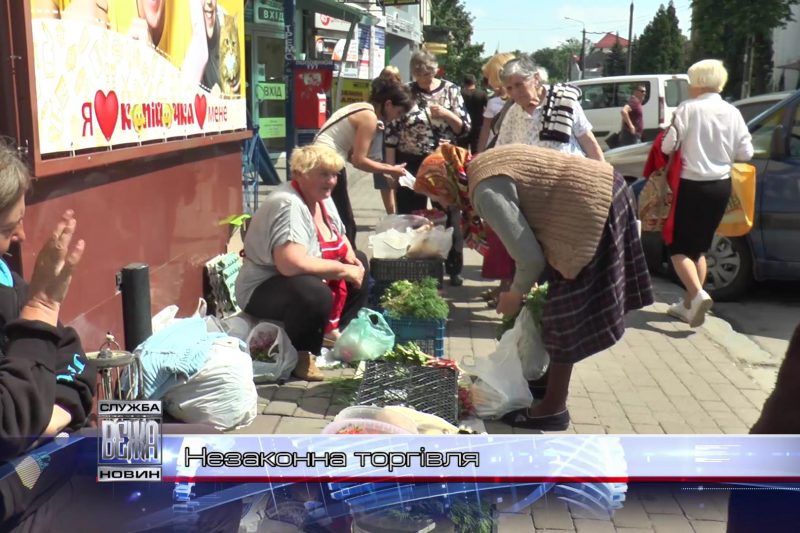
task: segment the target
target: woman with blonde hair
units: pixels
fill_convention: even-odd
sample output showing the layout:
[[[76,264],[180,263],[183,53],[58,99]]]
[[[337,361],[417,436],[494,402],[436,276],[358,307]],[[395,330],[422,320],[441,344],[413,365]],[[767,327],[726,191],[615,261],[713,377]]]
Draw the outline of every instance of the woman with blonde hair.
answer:
[[[484,120],[482,125],[478,142],[478,148],[477,152],[481,152],[485,150],[487,145],[494,137],[496,133],[493,129],[496,122],[494,119],[503,109],[508,100],[508,96],[499,75],[504,64],[516,57],[511,53],[497,53],[483,65],[482,70],[483,75],[487,79],[489,87],[494,91],[494,96],[488,100],[486,108],[483,115]]]
[[[293,373],[297,378],[318,382],[324,378],[315,365],[312,354],[319,355],[326,333],[332,337],[351,320],[366,303],[368,292],[363,282],[368,275],[368,261],[363,253],[354,251],[331,196],[345,162],[337,152],[323,145],[310,145],[294,149],[290,161],[292,180],[282,185],[266,198],[254,215],[244,241],[244,262],[236,283],[236,299],[246,313],[261,319],[281,321],[293,345],[298,351],[298,362]]]
[[[670,246],[671,262],[686,290],[684,298],[669,308],[668,314],[686,322],[692,327],[703,325],[705,314],[714,302],[703,288],[707,272],[705,254],[711,245],[715,231],[723,217],[731,192],[730,171],[734,161],[747,161],[753,157],[753,149],[751,135],[739,110],[721,98],[720,93],[727,81],[728,73],[720,60],[706,59],[693,64],[688,70],[690,100],[685,101],[673,112],[673,120],[662,141],[661,150],[668,155],[680,147],[682,168],[680,180],[675,195],[673,240]]]

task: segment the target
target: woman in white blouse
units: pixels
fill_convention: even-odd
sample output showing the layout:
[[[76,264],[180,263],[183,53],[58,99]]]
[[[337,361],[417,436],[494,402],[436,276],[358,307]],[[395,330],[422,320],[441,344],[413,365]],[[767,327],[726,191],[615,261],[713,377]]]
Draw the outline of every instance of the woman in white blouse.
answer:
[[[671,261],[686,290],[683,300],[671,306],[667,313],[688,323],[692,327],[703,325],[705,314],[714,303],[703,287],[707,272],[705,254],[711,245],[714,234],[724,214],[731,192],[730,172],[733,161],[746,161],[752,158],[753,150],[750,133],[742,116],[736,107],[724,101],[719,94],[727,82],[728,74],[721,61],[708,59],[696,63],[688,69],[690,99],[682,103],[673,114],[673,121],[664,138],[661,149],[668,155],[679,147],[681,152],[682,171],[676,199],[673,242],[670,246]]]

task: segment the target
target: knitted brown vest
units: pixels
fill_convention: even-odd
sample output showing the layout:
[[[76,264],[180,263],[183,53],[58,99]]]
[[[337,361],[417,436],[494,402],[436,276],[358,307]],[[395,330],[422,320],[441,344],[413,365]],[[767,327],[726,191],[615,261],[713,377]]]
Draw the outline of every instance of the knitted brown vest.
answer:
[[[612,200],[613,168],[607,163],[562,153],[555,150],[526,145],[517,144],[498,147],[480,154],[468,164],[467,171],[471,199],[477,185],[486,178],[503,175],[511,177],[516,183],[522,212],[542,247],[548,263],[567,279],[574,279],[592,259],[600,242]]]

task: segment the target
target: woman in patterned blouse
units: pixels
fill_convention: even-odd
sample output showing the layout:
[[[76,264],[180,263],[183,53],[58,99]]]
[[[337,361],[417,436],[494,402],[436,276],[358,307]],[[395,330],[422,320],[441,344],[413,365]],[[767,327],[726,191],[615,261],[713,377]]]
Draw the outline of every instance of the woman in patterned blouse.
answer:
[[[471,124],[459,87],[452,82],[435,78],[438,66],[435,56],[426,51],[416,51],[411,57],[410,68],[414,81],[410,85],[411,91],[415,95],[417,104],[408,114],[388,124],[383,136],[386,150],[386,163],[391,165],[406,163],[406,169],[414,176],[423,159],[435,151],[440,143],[456,143],[457,139],[465,137],[469,133]],[[463,264],[463,239],[460,233],[459,212],[448,212],[448,225],[455,228],[453,246],[446,264],[451,283],[456,286],[462,283],[460,275]],[[410,214],[414,211],[426,209],[428,198],[404,187],[397,188],[395,182],[397,214]]]

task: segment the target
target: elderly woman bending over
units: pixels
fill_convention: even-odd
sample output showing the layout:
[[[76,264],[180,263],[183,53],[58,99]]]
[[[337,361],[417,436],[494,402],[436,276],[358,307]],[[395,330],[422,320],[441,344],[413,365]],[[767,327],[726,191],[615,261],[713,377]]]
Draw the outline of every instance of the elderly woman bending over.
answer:
[[[488,150],[470,162],[465,150],[447,145],[425,160],[417,176],[414,189],[445,205],[458,205],[464,213],[464,232],[467,245],[481,250],[483,245],[483,219],[490,224],[516,262],[517,268],[510,290],[500,294],[497,312],[514,317],[521,308],[523,298],[547,267],[548,293],[542,317],[543,342],[550,357],[547,390],[541,402],[530,408],[507,414],[503,419],[513,426],[544,430],[565,430],[570,420],[566,403],[573,364],[615,344],[624,334],[624,314],[653,302],[650,279],[636,228],[636,211],[633,198],[622,177],[606,163],[527,145],[507,145]]]
[[[355,251],[345,234],[343,226],[331,197],[339,172],[344,166],[344,160],[332,149],[322,145],[312,145],[294,149],[291,159],[292,180],[271,193],[255,213],[244,241],[244,264],[236,282],[236,298],[245,312],[258,318],[281,321],[299,356],[294,375],[301,379],[319,381],[324,378],[315,365],[312,354],[319,354],[325,336],[332,342],[338,335],[339,328],[345,326],[365,304],[368,294],[363,282],[367,275],[367,260],[363,253]]]

